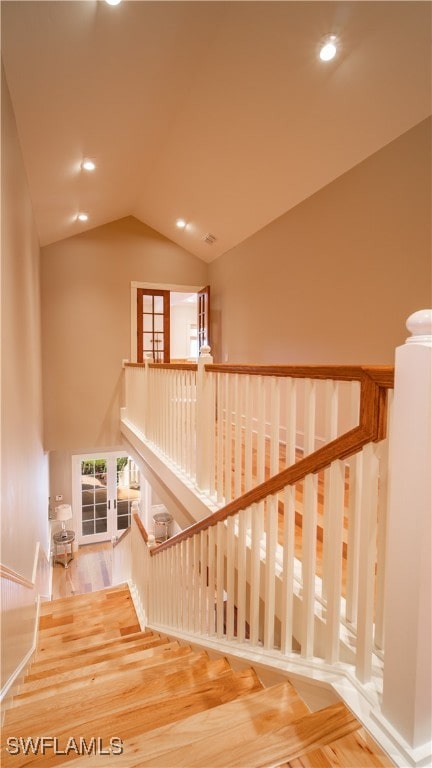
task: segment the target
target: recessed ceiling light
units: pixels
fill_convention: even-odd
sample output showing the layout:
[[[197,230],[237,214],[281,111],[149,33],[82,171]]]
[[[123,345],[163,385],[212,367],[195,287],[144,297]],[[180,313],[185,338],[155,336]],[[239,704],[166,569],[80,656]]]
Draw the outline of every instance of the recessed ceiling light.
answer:
[[[180,218],[176,220],[176,225],[179,229],[183,229],[186,227],[187,223],[184,219]]]
[[[120,0],[105,0],[106,3],[110,5],[117,5],[122,1]]]
[[[336,55],[337,51],[337,40],[335,36],[330,36],[321,48],[319,54],[319,56],[322,61],[329,61],[333,59]]]
[[[87,213],[82,212],[77,215],[77,220],[84,222],[88,220],[89,217]]]
[[[95,162],[93,160],[89,159],[85,159],[82,163],[81,165],[82,169],[86,170],[87,171],[91,171],[95,170],[96,166]]]

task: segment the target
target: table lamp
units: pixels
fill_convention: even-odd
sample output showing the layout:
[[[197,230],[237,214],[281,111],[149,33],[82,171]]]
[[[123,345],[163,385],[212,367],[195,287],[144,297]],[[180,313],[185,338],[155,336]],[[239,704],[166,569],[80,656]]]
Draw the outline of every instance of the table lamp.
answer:
[[[66,521],[72,518],[72,508],[70,504],[61,504],[55,508],[55,516],[57,520],[62,522],[62,526],[61,537],[67,539],[67,533],[65,525]]]

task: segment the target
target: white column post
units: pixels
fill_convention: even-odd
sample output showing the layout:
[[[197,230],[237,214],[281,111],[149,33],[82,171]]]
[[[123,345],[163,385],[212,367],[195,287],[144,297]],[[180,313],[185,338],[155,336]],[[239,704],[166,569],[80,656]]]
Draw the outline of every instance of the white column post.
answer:
[[[213,444],[215,414],[211,394],[211,389],[210,374],[205,371],[205,365],[213,363],[213,359],[210,353],[211,349],[208,345],[202,345],[198,361],[197,381],[196,440],[196,480],[198,488],[202,491],[209,492],[211,485],[210,479],[211,475],[213,459],[211,452],[211,447]]]
[[[382,715],[385,724],[390,724],[390,732],[395,730],[412,750],[424,751],[431,737],[432,712],[431,707],[431,370],[432,348],[432,310],[421,310],[408,317],[406,325],[412,336],[396,350],[394,403],[389,438],[389,497],[385,602],[385,648]]]

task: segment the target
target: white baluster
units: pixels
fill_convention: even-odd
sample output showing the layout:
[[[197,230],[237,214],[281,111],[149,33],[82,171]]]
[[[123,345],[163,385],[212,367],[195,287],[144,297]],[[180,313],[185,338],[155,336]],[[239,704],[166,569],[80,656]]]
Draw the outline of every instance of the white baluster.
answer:
[[[224,492],[224,482],[223,478],[224,472],[224,411],[225,407],[224,398],[224,378],[221,373],[216,374],[217,380],[217,483],[217,502],[222,504]]]
[[[335,461],[328,470],[327,479],[329,485],[328,494],[329,513],[327,517],[327,527],[324,534],[328,541],[327,548],[328,555],[327,570],[327,603],[326,626],[326,661],[332,665],[339,660],[339,646],[341,611],[342,565],[343,526],[344,520],[344,501],[345,467],[343,461]]]
[[[387,439],[378,445],[379,457],[379,482],[378,505],[377,554],[376,589],[375,612],[375,623],[374,642],[376,647],[382,650],[384,647],[384,626],[385,604],[385,571],[387,531],[388,489],[389,484],[388,467],[388,455],[389,441]],[[390,412],[391,403],[393,396],[393,392],[389,392],[388,395],[389,400],[388,407]]]
[[[210,385],[209,378],[212,374],[205,371],[205,365],[213,363],[213,359],[210,353],[210,347],[204,344],[201,348],[198,362],[197,383],[197,419],[196,426],[197,444],[196,448],[197,468],[197,483],[199,490],[210,492],[210,477],[213,458],[211,454],[211,448],[212,442],[210,438],[214,431],[214,404],[211,400],[212,389]]]
[[[187,559],[186,542],[182,541],[179,546],[179,571],[180,575],[179,590],[180,594],[179,598],[178,615],[178,627],[183,630],[187,629]]]
[[[200,630],[202,634],[207,634],[208,630],[207,617],[208,619],[207,598],[208,563],[207,540],[207,531],[205,530],[200,532],[200,552],[201,572],[200,576],[201,606],[201,615]]]
[[[165,591],[165,601],[167,605],[167,612],[166,623],[168,626],[172,626],[174,622],[174,593],[172,589],[172,576],[174,568],[174,551],[172,547],[171,549],[165,551],[166,556],[164,561],[165,569],[164,577]]]
[[[193,629],[195,633],[199,632],[200,626],[200,588],[201,584],[200,579],[200,536],[195,534],[193,538],[193,556],[194,568],[193,566],[194,574],[194,597],[193,601],[194,607],[194,616]]]
[[[275,601],[275,573],[276,551],[278,524],[278,519],[277,496],[272,496],[267,498],[266,503],[266,510],[267,514],[266,525],[266,543],[265,566],[265,597],[264,620],[264,647],[271,650],[274,646]]]
[[[227,573],[226,590],[227,595],[226,606],[226,636],[228,640],[233,640],[234,636],[234,620],[235,598],[235,561],[234,557],[235,553],[234,524],[234,517],[230,516],[227,520],[226,534],[227,540],[226,569]]]
[[[242,473],[242,414],[241,401],[241,383],[239,374],[235,374],[234,379],[234,415],[235,421],[234,444],[234,488],[235,498],[237,498],[241,495]]]
[[[252,449],[253,423],[253,406],[251,376],[245,375],[245,387],[244,400],[245,404],[244,408],[245,412],[245,491],[252,489],[252,460],[253,456]]]
[[[302,567],[303,589],[302,624],[301,655],[306,658],[312,657],[314,650],[314,619],[315,597],[316,549],[317,521],[317,475],[308,475],[304,478],[303,487],[302,539]]]
[[[283,571],[282,594],[281,631],[281,651],[286,654],[292,651],[293,619],[294,568],[295,546],[295,485],[286,487],[284,494],[284,515],[283,538]]]
[[[363,455],[360,453],[350,458],[349,463],[349,492],[348,515],[347,556],[346,620],[354,626],[356,626],[357,618],[359,574],[361,507],[361,494],[363,470]]]
[[[245,638],[246,616],[246,554],[247,550],[246,533],[246,519],[249,511],[245,510],[239,513],[237,554],[237,579],[238,583],[237,612],[237,637],[239,642],[243,642]]]
[[[225,529],[223,521],[217,523],[216,544],[217,548],[216,561],[216,621],[217,637],[221,638],[224,634],[224,577],[225,537]]]
[[[326,533],[329,528],[329,515],[331,514],[332,508],[329,497],[330,479],[330,470],[328,467],[324,472],[324,491],[323,518],[322,522],[323,530],[322,561],[322,595],[324,599],[327,594],[327,582],[329,578],[329,567],[331,567],[329,561],[328,546],[329,542]],[[325,380],[325,441],[329,442],[337,437],[338,425],[338,382],[331,380]]]
[[[231,396],[232,392],[231,387],[232,383],[232,379],[231,375],[225,375],[225,412],[226,416],[225,423],[225,436],[224,489],[225,504],[232,500],[232,401]]]
[[[251,516],[252,514],[252,530],[251,553],[250,594],[250,637],[252,646],[258,645],[259,637],[259,621],[260,617],[259,612],[260,584],[260,566],[261,562],[260,555],[260,544],[262,528],[262,518],[263,514],[262,509],[263,503],[252,505]]]
[[[209,596],[208,601],[208,632],[211,637],[215,634],[215,627],[216,621],[215,610],[216,608],[215,581],[216,549],[215,544],[216,530],[216,526],[210,526],[208,533],[208,592]]]
[[[376,445],[370,442],[363,450],[362,494],[361,507],[359,562],[359,583],[358,600],[356,674],[361,683],[366,683],[370,680],[372,665],[374,597],[376,550],[378,479],[378,461]]]
[[[308,455],[315,451],[315,430],[316,408],[316,381],[309,379],[305,379],[304,394],[305,401],[304,404],[304,456]]]
[[[296,414],[297,410],[297,396],[296,379],[288,378],[286,380],[286,467],[290,466],[295,463],[296,459],[297,428],[296,427],[297,418]]]
[[[280,433],[280,384],[279,379],[275,377],[271,377],[270,400],[270,476],[272,476],[279,472],[279,455]]]
[[[266,395],[265,391],[264,380],[262,376],[257,376],[255,385],[257,408],[257,480],[258,484],[263,482],[265,479],[265,429],[266,425],[265,416],[266,416],[265,409]]]
[[[191,633],[194,629],[194,590],[195,570],[196,566],[194,562],[194,542],[192,537],[187,540],[188,566],[188,628]]]

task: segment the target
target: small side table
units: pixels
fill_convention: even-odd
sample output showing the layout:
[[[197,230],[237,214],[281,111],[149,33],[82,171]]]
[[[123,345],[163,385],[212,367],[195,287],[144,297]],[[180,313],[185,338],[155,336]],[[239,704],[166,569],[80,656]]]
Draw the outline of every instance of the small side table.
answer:
[[[67,529],[65,532],[61,531],[56,533],[53,535],[54,549],[54,564],[58,562],[66,568],[68,568],[69,562],[74,558],[73,547],[73,543],[75,539],[75,532]],[[63,534],[66,533],[66,536]]]

